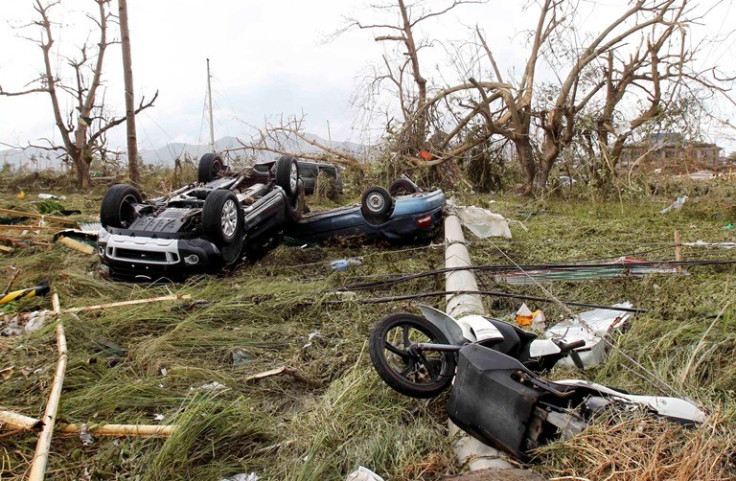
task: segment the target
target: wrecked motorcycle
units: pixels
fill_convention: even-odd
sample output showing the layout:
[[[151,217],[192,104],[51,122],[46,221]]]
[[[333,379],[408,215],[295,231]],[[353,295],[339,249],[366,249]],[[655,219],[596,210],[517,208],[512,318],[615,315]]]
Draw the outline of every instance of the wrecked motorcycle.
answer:
[[[378,322],[371,331],[369,343],[371,360],[379,376],[391,387],[402,394],[412,397],[421,398],[435,397],[449,386],[455,373],[457,352],[468,343],[488,347],[518,360],[529,369],[540,371],[549,369],[562,358],[569,356],[577,367],[583,368],[583,363],[575,349],[585,346],[586,342],[581,339],[569,341],[562,337],[547,339],[539,339],[536,334],[499,320],[477,315],[465,316],[457,320],[441,311],[428,306],[419,306],[424,317],[406,313],[398,313],[390,315]]]
[[[468,344],[458,351],[457,372],[448,406],[448,413],[453,422],[473,436],[520,459],[526,459],[530,451],[552,440],[568,439],[584,430],[595,416],[639,411],[686,425],[693,425],[705,421],[705,412],[693,404],[682,399],[665,397],[633,395],[590,382],[579,380],[548,381],[541,378],[516,359],[506,354],[478,344]]]

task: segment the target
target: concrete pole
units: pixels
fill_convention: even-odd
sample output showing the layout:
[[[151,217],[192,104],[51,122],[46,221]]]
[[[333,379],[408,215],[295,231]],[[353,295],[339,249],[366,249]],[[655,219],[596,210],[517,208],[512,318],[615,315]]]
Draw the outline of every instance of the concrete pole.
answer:
[[[494,469],[498,470],[513,469],[512,465],[505,461],[499,451],[464,433],[452,421],[448,420],[450,437],[457,439],[452,444],[460,464],[468,464],[470,472],[482,469]],[[460,221],[456,215],[448,215],[445,219],[445,268],[452,268],[472,266]],[[448,294],[447,299],[447,306],[446,313],[454,318],[473,314],[482,315],[486,314],[480,294]],[[470,270],[459,270],[446,273],[446,291],[475,291],[479,290],[474,272]],[[500,423],[508,420],[499,420]]]

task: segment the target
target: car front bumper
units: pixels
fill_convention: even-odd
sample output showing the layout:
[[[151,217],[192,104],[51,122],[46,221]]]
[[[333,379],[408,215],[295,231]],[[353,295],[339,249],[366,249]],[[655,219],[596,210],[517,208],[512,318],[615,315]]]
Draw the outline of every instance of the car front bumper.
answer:
[[[113,278],[125,280],[154,282],[162,278],[176,279],[192,274],[218,272],[223,266],[222,256],[219,249],[212,242],[199,238],[171,238],[167,239],[119,234],[111,234],[103,229],[98,237],[98,252],[102,263],[108,267]]]

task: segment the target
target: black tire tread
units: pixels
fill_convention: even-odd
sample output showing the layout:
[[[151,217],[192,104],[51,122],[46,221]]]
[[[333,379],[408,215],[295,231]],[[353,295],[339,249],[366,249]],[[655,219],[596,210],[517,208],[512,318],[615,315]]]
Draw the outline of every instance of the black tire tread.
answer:
[[[138,189],[132,185],[123,183],[111,186],[105,194],[102,201],[100,209],[100,220],[103,227],[108,227],[121,228],[125,227],[122,222],[120,207],[125,198],[132,195],[138,203],[142,202],[142,197]]]

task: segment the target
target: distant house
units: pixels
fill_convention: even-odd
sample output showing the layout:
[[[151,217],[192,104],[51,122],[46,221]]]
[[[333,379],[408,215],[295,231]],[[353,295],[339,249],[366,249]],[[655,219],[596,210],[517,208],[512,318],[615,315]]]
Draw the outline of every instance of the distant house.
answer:
[[[629,144],[624,147],[619,160],[619,166],[629,166],[641,158],[640,164],[646,164],[659,167],[664,167],[671,164],[691,164],[700,168],[716,167],[720,165],[720,161],[722,148],[712,143],[686,141],[680,133],[659,133],[650,135],[646,141]]]

